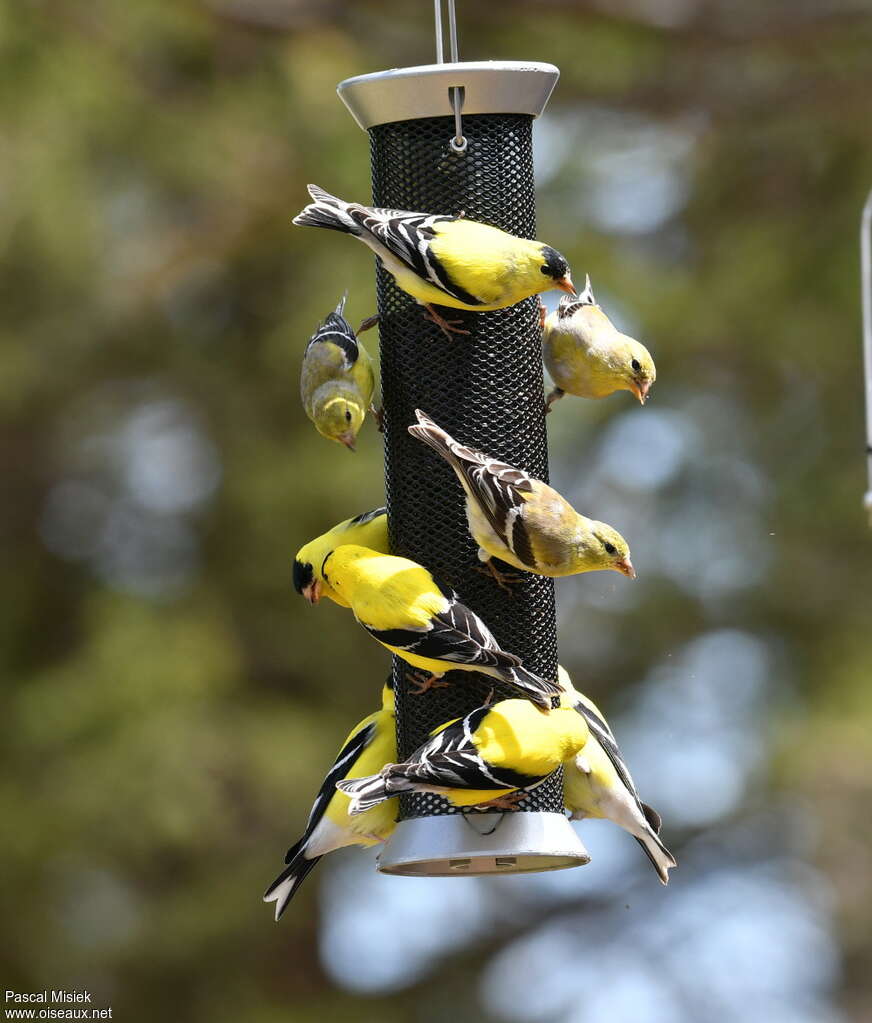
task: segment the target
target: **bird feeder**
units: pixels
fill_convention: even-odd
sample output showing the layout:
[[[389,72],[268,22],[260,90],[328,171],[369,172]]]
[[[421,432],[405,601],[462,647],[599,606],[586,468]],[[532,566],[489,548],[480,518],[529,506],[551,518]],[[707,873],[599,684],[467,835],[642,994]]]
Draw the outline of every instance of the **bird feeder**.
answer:
[[[554,580],[525,573],[508,594],[478,567],[477,546],[468,533],[462,490],[450,466],[406,431],[419,407],[459,440],[548,481],[548,463],[538,302],[532,298],[508,309],[481,313],[447,311],[469,335],[446,336],[380,265],[376,270],[384,421],[386,491],[391,552],[422,563],[484,619],[504,648],[520,656],[527,668],[548,679],[556,678],[557,656]],[[392,70],[347,79],[338,86],[339,96],[370,139],[373,206],[470,217],[525,238],[535,238],[532,121],[542,113],[560,74],[551,64],[520,62],[459,62],[453,0],[449,0],[451,62],[443,62],[441,4],[435,0],[437,64]],[[532,791],[517,812],[458,811],[441,797],[427,793],[402,795],[398,827],[379,857],[379,870],[392,874],[446,876],[542,871],[581,865],[590,857],[564,814],[562,771]],[[415,695],[407,677],[411,668],[395,656],[393,667],[400,760],[412,753],[437,726],[481,706],[494,689],[494,700],[518,696],[507,687],[475,673],[451,672],[450,686]]]

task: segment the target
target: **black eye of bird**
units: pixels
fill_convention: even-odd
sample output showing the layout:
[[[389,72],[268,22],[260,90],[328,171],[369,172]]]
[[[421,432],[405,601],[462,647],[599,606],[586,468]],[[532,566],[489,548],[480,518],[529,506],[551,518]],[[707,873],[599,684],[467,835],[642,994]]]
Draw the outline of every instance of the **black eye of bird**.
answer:
[[[631,366],[634,372],[638,372],[641,370],[641,366],[638,360],[634,358],[631,363]]]
[[[347,422],[351,422],[352,418],[352,416],[350,410],[346,410],[345,413],[345,418]]]
[[[604,542],[604,549],[609,555],[613,555],[617,553],[616,547],[609,542]]]

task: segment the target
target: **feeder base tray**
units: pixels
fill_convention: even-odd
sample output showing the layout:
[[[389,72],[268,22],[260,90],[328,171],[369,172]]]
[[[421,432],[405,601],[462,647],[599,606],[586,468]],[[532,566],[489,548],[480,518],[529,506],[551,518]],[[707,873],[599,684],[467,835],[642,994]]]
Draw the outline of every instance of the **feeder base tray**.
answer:
[[[455,814],[407,819],[400,822],[379,858],[378,867],[381,872],[398,875],[439,877],[538,872],[580,866],[589,862],[590,857],[568,819],[562,814],[546,812]]]

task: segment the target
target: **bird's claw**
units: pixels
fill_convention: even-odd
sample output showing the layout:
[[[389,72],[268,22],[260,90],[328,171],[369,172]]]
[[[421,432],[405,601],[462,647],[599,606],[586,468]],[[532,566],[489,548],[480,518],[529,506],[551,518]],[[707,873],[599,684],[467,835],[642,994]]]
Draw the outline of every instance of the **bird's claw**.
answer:
[[[545,407],[545,415],[548,415],[552,410],[554,403],[559,400],[565,395],[565,391],[561,388],[555,387],[546,398]]]
[[[510,596],[514,596],[512,587],[519,585],[523,580],[523,575],[512,573],[503,573],[494,565],[493,561],[489,559],[484,565],[479,565],[475,566],[475,570],[481,573],[492,577],[499,587]]]
[[[455,327],[454,324],[464,322],[461,320],[447,320],[438,313],[432,305],[425,304],[426,313],[429,317],[442,331],[450,341],[452,334],[469,335],[470,331]]]
[[[538,306],[540,329],[544,331],[545,324],[547,316],[547,308],[540,297],[538,302]]]
[[[383,434],[385,432],[384,427],[384,407],[376,408],[374,404],[371,404],[369,409],[375,420],[379,432]]]
[[[363,320],[357,329],[356,334],[357,336],[375,326],[379,321],[379,314],[375,314]]]
[[[517,811],[520,805],[530,794],[523,790],[516,790],[516,791],[500,796],[481,804],[477,804],[472,808],[478,811],[488,812],[493,810],[506,811]]]
[[[416,696],[424,694],[432,688],[442,688],[449,687],[452,683],[442,680],[441,676],[433,674],[427,674],[420,671],[415,673],[407,673],[406,677],[412,686],[411,693]]]

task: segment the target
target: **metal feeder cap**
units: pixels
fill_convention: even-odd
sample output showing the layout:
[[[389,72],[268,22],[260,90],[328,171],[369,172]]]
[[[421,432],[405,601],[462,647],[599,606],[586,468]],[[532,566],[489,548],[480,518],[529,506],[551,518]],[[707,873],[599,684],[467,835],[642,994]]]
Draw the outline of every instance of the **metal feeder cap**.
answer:
[[[339,96],[361,128],[365,130],[382,124],[453,114],[449,89],[463,89],[462,115],[513,113],[537,117],[542,113],[559,78],[559,70],[554,65],[538,62],[482,61],[437,64],[390,70],[349,78],[337,86]]]

